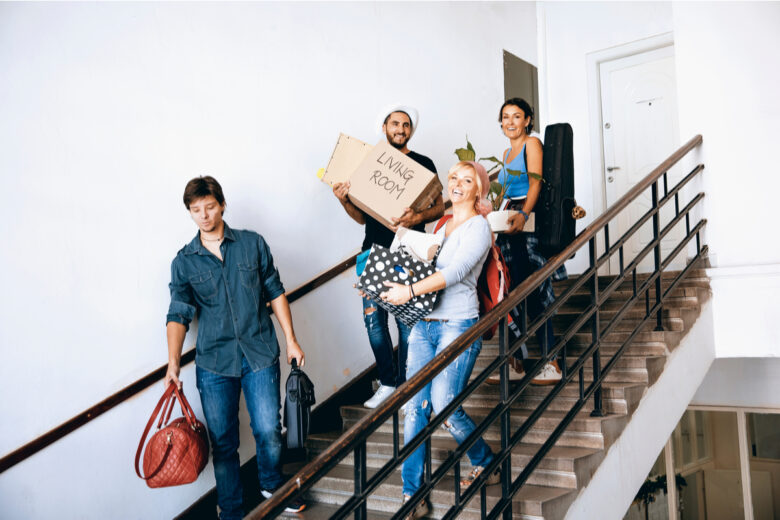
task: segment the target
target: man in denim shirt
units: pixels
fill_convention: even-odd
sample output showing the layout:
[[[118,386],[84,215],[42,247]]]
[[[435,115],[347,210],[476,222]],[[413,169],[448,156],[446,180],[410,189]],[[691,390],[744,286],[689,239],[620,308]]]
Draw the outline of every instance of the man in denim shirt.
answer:
[[[181,385],[178,379],[183,342],[190,322],[199,314],[196,350],[196,377],[211,442],[220,520],[239,519],[243,517],[238,448],[239,444],[238,411],[240,394],[243,389],[256,446],[256,455],[261,492],[267,498],[282,484],[281,465],[280,381],[279,346],[266,304],[268,301],[285,335],[288,364],[294,357],[300,366],[304,366],[304,354],[295,338],[289,305],[269,248],[262,236],[252,231],[232,229],[221,219],[226,205],[221,186],[214,178],[206,176],[193,179],[186,185],[183,201],[200,230],[193,240],[178,252],[171,266],[171,301],[167,316],[168,368],[164,383]],[[296,512],[305,509],[302,501],[288,505],[287,511]]]

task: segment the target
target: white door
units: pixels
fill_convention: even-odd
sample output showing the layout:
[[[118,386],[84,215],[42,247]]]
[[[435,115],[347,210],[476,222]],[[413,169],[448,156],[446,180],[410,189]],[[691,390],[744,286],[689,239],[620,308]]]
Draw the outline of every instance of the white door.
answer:
[[[658,49],[601,63],[600,70],[604,163],[603,175],[607,208],[615,202],[679,147],[679,138],[673,46]],[[612,244],[651,207],[651,193],[649,189],[610,223],[610,243]],[[652,218],[638,231],[624,249],[624,264],[626,267],[652,239]],[[684,235],[684,223],[675,227],[662,244],[662,261]],[[661,214],[661,229],[674,217],[674,202],[666,205]],[[645,272],[654,269],[652,250],[640,264],[639,270]],[[669,170],[668,186],[670,190],[682,176],[679,170]],[[610,273],[619,273],[619,258],[616,253],[610,261]],[[672,269],[683,267],[685,261],[684,251],[672,265]],[[659,198],[663,198],[663,182],[659,182]]]

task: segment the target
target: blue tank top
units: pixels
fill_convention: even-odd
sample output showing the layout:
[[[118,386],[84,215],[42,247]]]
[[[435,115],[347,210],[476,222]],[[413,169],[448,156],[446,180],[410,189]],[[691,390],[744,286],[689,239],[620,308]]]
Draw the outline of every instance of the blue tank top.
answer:
[[[507,173],[506,169],[516,170],[527,174],[527,166],[525,160],[525,153],[526,145],[524,144],[520,153],[513,159],[511,163],[506,164],[506,160],[511,149],[506,152],[504,156],[505,167],[500,170],[497,181],[503,185],[505,178],[509,175],[508,188],[504,198],[514,198],[523,197],[527,195],[529,188],[529,180],[528,175],[514,176]]]

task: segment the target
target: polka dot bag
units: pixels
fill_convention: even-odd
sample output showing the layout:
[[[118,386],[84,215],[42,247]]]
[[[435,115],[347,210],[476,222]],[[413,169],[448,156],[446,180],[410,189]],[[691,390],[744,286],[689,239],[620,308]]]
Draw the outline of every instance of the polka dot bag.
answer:
[[[394,252],[384,247],[374,244],[371,249],[363,272],[359,279],[358,287],[379,305],[411,328],[421,319],[432,311],[437,298],[437,292],[423,294],[416,296],[403,305],[393,305],[380,299],[379,294],[386,289],[383,282],[390,281],[406,285],[410,285],[431,275],[435,272],[435,263],[426,263],[417,260],[399,250]]]

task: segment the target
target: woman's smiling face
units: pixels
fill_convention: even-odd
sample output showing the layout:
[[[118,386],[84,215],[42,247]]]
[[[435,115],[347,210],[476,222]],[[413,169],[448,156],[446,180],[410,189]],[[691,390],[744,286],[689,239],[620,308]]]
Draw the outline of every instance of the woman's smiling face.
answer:
[[[501,124],[502,130],[507,137],[511,139],[519,137],[526,132],[526,128],[530,123],[530,117],[527,117],[522,109],[514,105],[506,105],[502,111]]]
[[[448,194],[453,204],[465,201],[475,202],[477,198],[478,187],[476,174],[471,167],[463,167],[448,175]]]

